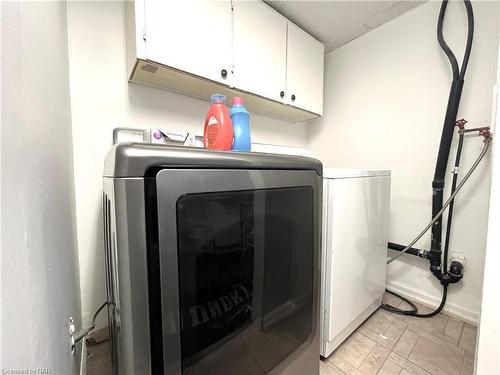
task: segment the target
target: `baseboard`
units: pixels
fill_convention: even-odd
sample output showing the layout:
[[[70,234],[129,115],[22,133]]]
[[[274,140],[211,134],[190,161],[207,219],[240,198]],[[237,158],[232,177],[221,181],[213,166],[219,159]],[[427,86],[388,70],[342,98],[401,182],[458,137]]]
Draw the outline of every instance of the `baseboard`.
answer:
[[[386,288],[401,295],[425,306],[430,308],[434,308],[439,305],[440,299],[422,292],[388,281],[386,284]],[[447,302],[443,310],[444,313],[474,326],[478,327],[480,318],[477,312],[464,308],[451,302]]]

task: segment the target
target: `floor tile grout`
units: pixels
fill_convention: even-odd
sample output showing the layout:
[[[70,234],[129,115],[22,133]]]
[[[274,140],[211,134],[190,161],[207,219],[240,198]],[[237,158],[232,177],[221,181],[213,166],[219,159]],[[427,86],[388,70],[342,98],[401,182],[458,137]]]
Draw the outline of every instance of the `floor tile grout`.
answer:
[[[458,335],[457,345],[460,346],[460,344],[464,330],[465,326],[465,322],[463,325],[462,323],[462,326],[459,336]]]
[[[463,369],[465,360],[465,351],[462,359],[462,362],[460,368],[459,374],[462,374]]]
[[[410,356],[412,352],[413,354],[413,351],[418,341],[418,337],[416,341],[415,339],[415,342],[412,346],[411,351],[410,349],[410,354],[409,354]]]
[[[418,339],[418,337],[413,344],[411,350],[409,351],[410,353],[410,355],[413,351],[417,343]],[[408,327],[404,330],[407,331],[405,330],[409,327],[407,326]]]
[[[405,359],[411,362],[416,366],[424,371],[426,371],[426,370],[422,368],[417,364],[410,360],[411,354],[412,353],[417,343],[418,339],[418,337],[413,344],[411,350],[410,349],[408,357],[409,358]],[[401,336],[405,333],[408,328],[409,324],[408,324],[403,333]],[[392,350],[391,352],[393,352]],[[395,354],[397,354],[396,352]],[[398,341],[399,343],[399,340]]]

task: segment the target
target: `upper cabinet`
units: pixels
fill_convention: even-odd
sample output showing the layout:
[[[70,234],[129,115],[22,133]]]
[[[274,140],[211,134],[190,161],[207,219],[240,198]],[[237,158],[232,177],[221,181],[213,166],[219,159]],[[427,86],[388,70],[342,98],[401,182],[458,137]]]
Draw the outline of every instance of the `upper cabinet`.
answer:
[[[291,105],[322,115],[323,111],[324,57],[324,45],[292,23],[288,21],[287,44],[287,55],[286,64],[287,68],[286,89],[286,102]]]
[[[264,97],[278,101],[282,101],[285,95],[286,85],[287,37],[287,20],[273,9],[259,1],[242,1],[234,1],[233,11],[234,17],[234,35],[233,39],[234,57],[234,86],[240,89],[260,95]]]
[[[146,58],[150,60],[218,82],[230,84],[230,73],[232,65],[232,20],[231,1],[185,1],[146,0],[144,9],[146,22],[145,36],[146,40]]]
[[[127,57],[130,67],[130,81],[160,87],[197,97],[208,99],[211,93],[220,92],[229,96],[244,96],[250,111],[295,122],[310,119],[323,114],[323,79],[324,49],[321,43],[261,1],[230,0],[189,0],[175,1],[153,0],[137,0],[134,2],[125,2],[127,35]]]

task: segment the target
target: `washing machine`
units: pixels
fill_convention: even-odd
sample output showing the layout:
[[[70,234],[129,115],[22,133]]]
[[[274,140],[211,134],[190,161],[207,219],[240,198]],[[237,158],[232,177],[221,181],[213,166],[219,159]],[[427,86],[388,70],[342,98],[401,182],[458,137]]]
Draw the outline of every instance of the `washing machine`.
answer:
[[[327,357],[360,325],[380,306],[385,288],[391,178],[390,170],[362,170],[325,168],[323,176],[323,216],[321,318],[321,356]]]

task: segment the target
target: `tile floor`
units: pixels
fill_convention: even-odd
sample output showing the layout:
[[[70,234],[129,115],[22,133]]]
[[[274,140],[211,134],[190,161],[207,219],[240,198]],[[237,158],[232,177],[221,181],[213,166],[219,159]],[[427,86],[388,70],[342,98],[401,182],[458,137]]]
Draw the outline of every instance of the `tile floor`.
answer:
[[[472,375],[474,371],[474,357],[477,328],[443,314],[425,319],[395,315],[379,309],[366,321],[327,359],[320,361],[320,375],[369,375],[373,374],[384,375]],[[87,375],[111,375],[109,343],[105,341],[97,345],[88,347]],[[384,301],[396,306],[400,303],[399,299],[387,294]],[[430,310],[417,304],[419,311],[425,312]],[[405,304],[401,303],[401,307],[406,308]]]
[[[102,329],[92,336],[99,342],[95,345],[91,345],[87,344],[88,357],[87,358],[87,375],[112,375],[111,362],[110,349],[107,331],[107,329]]]
[[[472,375],[474,371],[474,357],[477,331],[475,327],[443,314],[430,318],[425,319],[391,314],[383,310],[378,310],[366,321],[340,346],[327,359],[320,361],[320,375],[391,375],[395,374],[404,375]],[[404,308],[408,308],[405,303],[393,296],[387,295],[383,298],[387,303]],[[431,310],[417,304],[419,311],[426,312]]]

